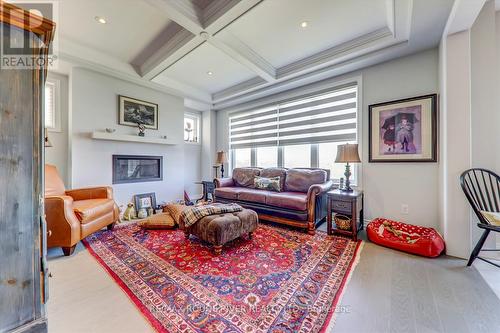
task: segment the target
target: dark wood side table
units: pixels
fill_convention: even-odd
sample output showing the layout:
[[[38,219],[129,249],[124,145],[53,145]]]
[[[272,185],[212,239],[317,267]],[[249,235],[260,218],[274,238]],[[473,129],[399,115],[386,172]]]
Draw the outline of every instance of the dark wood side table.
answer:
[[[209,194],[211,194],[211,198],[213,201],[214,197],[215,183],[212,181],[203,181],[199,182],[196,182],[196,184],[201,184],[203,188],[203,196],[199,200],[207,201],[208,199]]]
[[[337,234],[349,236],[356,241],[358,232],[363,229],[363,222],[364,218],[363,213],[363,204],[364,196],[362,191],[355,190],[351,192],[346,192],[337,189],[327,192],[327,229],[328,235]],[[338,213],[347,216],[351,218],[351,230],[345,230],[337,228],[334,224],[333,215]]]

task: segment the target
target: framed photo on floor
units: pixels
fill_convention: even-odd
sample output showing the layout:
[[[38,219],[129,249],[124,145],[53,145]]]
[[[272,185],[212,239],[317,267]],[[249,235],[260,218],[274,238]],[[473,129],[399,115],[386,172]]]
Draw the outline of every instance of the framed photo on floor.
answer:
[[[143,124],[147,129],[151,129],[158,130],[158,106],[157,104],[144,101],[120,95],[119,96],[119,124],[134,127],[138,127],[138,124]]]
[[[155,193],[145,193],[143,194],[138,194],[134,196],[135,203],[135,207],[137,211],[144,208],[144,209],[153,208],[153,210],[156,206],[156,200]]]
[[[369,162],[437,162],[437,94],[428,95],[375,104],[369,106]]]

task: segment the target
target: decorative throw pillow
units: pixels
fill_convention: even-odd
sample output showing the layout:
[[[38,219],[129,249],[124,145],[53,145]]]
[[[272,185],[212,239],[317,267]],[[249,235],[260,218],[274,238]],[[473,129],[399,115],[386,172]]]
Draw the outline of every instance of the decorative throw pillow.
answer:
[[[280,181],[281,177],[276,177],[268,178],[257,176],[255,176],[254,181],[254,186],[257,190],[258,189],[273,191],[280,192],[281,190],[280,185]]]
[[[147,229],[170,229],[174,228],[176,223],[175,222],[173,218],[170,214],[171,213],[160,213],[151,216],[141,221],[137,224],[141,227]]]
[[[164,211],[169,212],[170,214],[173,218],[177,225],[178,223],[179,225],[180,216],[182,212],[189,207],[181,204],[168,204],[164,207]]]
[[[496,226],[500,226],[500,213],[490,212],[485,211],[481,211],[482,214],[488,222],[492,223],[491,224]]]

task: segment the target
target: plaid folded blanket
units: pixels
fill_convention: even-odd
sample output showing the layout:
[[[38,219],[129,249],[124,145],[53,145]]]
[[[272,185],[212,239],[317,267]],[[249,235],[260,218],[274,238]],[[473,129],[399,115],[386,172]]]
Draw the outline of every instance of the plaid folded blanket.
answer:
[[[180,215],[180,219],[183,223],[185,228],[187,228],[191,226],[197,222],[205,216],[222,214],[226,213],[237,212],[242,211],[243,208],[240,205],[232,203],[228,204],[221,204],[216,203],[212,204],[186,208]]]

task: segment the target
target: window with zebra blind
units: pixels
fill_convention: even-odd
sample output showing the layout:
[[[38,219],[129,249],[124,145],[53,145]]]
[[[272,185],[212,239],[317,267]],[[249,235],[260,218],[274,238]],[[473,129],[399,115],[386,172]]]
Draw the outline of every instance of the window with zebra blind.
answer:
[[[229,119],[229,127],[231,158],[232,166],[242,166],[242,161],[239,157],[245,150],[245,156],[251,155],[247,160],[248,166],[267,167],[271,166],[288,167],[318,167],[330,169],[332,173],[332,178],[337,179],[343,176],[343,165],[334,164],[337,146],[344,143],[356,143],[358,139],[358,88],[356,83],[352,83],[318,93],[291,100],[278,102],[251,110],[230,114]]]
[[[59,85],[60,87],[59,81],[53,80],[47,80],[45,84],[45,103],[44,107],[45,117],[45,126],[48,130],[57,132],[61,131],[59,102],[58,104]]]

